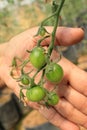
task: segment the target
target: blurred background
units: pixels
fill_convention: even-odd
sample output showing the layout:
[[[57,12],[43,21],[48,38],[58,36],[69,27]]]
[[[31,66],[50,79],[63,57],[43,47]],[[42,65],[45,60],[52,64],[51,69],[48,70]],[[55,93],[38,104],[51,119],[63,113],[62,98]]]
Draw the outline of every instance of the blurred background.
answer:
[[[35,26],[39,25],[42,20],[51,14],[51,5],[50,7],[51,0],[48,0],[47,4],[45,0],[0,0],[0,44],[2,44],[6,42],[19,33],[23,32],[25,30]],[[28,107],[24,107],[24,106],[11,91],[5,87],[5,89],[2,89],[0,93],[0,130],[47,130],[57,130],[59,129],[55,127],[48,123],[46,119],[36,111]],[[76,45],[69,47],[61,47],[62,52],[64,56],[80,67],[86,71],[87,71],[87,0],[66,0],[60,17],[59,24],[60,26],[75,27],[81,27],[85,32],[85,36],[83,40],[77,45]],[[49,26],[53,24],[53,19],[49,22],[45,24]],[[56,0],[56,1],[60,3],[60,0]]]

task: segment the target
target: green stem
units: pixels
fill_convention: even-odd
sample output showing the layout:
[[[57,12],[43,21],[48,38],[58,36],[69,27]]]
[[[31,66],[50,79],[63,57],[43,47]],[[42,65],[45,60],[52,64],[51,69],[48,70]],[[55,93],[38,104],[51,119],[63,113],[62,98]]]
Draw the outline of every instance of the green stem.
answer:
[[[39,47],[42,41],[47,38],[51,36],[49,35],[46,36],[42,38],[43,39],[38,40],[37,46]]]
[[[57,9],[55,13],[56,14],[55,21],[54,29],[53,29],[51,42],[48,49],[48,56],[50,56],[54,47],[55,37],[58,24],[59,16],[62,8],[65,1],[66,0],[61,0],[61,4],[60,5]]]
[[[24,60],[26,61],[22,61],[24,62],[19,66],[23,68],[22,69],[27,65],[25,64],[28,64],[30,60],[28,59]]]
[[[31,78],[34,79],[35,79],[35,78],[40,71],[41,70],[37,70],[33,77]]]
[[[44,27],[45,22],[50,19],[56,15],[56,12],[54,13],[50,16],[46,18],[46,19],[41,22],[40,29],[43,25]]]
[[[41,78],[38,84],[40,84],[43,88],[43,78],[45,73],[45,69],[43,69],[42,73]]]

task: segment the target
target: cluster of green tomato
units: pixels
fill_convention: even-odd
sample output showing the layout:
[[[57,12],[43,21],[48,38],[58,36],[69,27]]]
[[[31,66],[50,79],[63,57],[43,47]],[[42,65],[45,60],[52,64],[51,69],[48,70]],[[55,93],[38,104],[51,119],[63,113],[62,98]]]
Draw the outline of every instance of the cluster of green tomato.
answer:
[[[42,71],[42,75],[39,83],[37,85],[34,80],[35,76],[30,78],[29,73],[25,73],[22,67],[21,71],[21,75],[18,79],[17,77],[17,81],[21,82],[21,85],[19,84],[21,87],[20,93],[20,97],[22,98],[26,97],[29,101],[41,103],[47,105],[45,106],[50,106],[50,105],[52,106],[57,104],[59,100],[59,98],[55,91],[54,87],[52,91],[48,91],[47,89],[43,87],[44,85],[44,78],[54,84],[54,86],[60,82],[62,80],[63,76],[63,70],[61,66],[47,58],[50,58],[46,52],[46,50],[41,46],[37,46],[33,48],[29,53],[30,53],[29,57],[29,61],[26,63],[30,62],[33,66],[34,67],[35,67],[37,71],[35,75],[36,75],[41,71]],[[26,89],[26,95],[24,95],[22,91],[24,89]],[[16,60],[14,60],[15,65],[16,64]],[[24,63],[26,62],[24,61],[23,61]],[[26,65],[22,66],[25,67],[25,66]],[[30,73],[32,72],[31,70]]]
[[[61,66],[56,63],[51,61],[47,63],[47,61],[50,59],[47,59],[47,54],[46,54],[44,49],[41,46],[39,47],[36,46],[31,52],[30,55],[30,61],[33,66],[39,70],[39,69],[44,68],[45,68],[44,71],[45,69],[44,75],[48,81],[50,81],[52,83],[57,84],[62,80],[63,76],[63,70]],[[58,103],[59,99],[58,95],[53,91],[49,92],[44,88],[43,89],[43,84],[42,86],[40,85],[36,85],[30,88],[30,89],[26,91],[26,95],[27,99],[34,102],[34,101],[37,102],[42,101],[40,100],[45,100],[45,103],[48,105],[56,105]]]
[[[50,59],[50,55],[48,54],[47,50],[46,50],[40,45],[35,46],[30,52],[29,50],[30,55],[29,53],[29,59],[27,60],[22,61],[22,67],[20,68],[21,72],[21,76],[20,74],[19,78],[15,78],[17,79],[17,82],[21,82],[18,84],[21,86],[20,93],[20,98],[22,98],[26,97],[29,101],[41,103],[46,105],[47,106],[52,106],[57,104],[59,100],[59,98],[55,91],[55,87],[54,87],[52,91],[48,91],[45,87],[44,89],[44,82],[45,84],[44,79],[45,79],[49,81],[55,85],[53,86],[55,86],[59,83],[60,83],[63,77],[63,70],[61,66],[55,62]],[[28,72],[30,73],[25,73],[24,70],[24,66],[25,68],[27,63],[31,63],[33,67],[37,70],[34,76],[32,77],[29,76],[29,75],[32,71]],[[42,71],[42,75],[40,79],[39,83],[36,84],[35,81],[35,76],[41,71]],[[40,29],[40,35],[43,37],[45,34],[46,30],[43,30],[43,27],[41,31]],[[13,66],[12,64],[13,68],[15,65],[16,68],[17,64],[16,59],[15,57],[13,60]],[[24,95],[22,90],[25,89],[26,89],[26,95]],[[13,73],[13,69],[12,68],[12,71]]]
[[[28,101],[37,102],[44,105],[49,106],[53,106],[57,104],[59,100],[59,98],[56,92],[55,91],[57,85],[62,81],[63,77],[63,71],[62,67],[51,59],[51,55],[54,48],[55,36],[56,31],[58,22],[58,19],[59,13],[65,0],[62,0],[60,7],[54,2],[53,3],[54,7],[55,5],[57,9],[55,11],[53,15],[42,22],[40,28],[38,29],[37,36],[40,35],[42,39],[38,40],[37,45],[30,51],[29,49],[29,58],[28,60],[24,60],[22,64],[21,72],[21,76],[16,80],[22,84],[19,84],[21,88],[20,91],[20,98],[22,98],[26,97]],[[55,18],[56,20],[53,31],[51,34],[47,32],[47,31],[43,25],[44,22],[54,16],[55,16],[56,16]],[[26,64],[28,63],[32,64],[33,67],[36,68],[36,72],[35,73],[31,78],[29,74],[33,71],[28,72],[30,73],[25,73],[24,71],[24,67],[26,67]],[[52,38],[51,39],[51,42],[48,47],[48,50],[46,50],[41,46],[41,42],[48,37]],[[54,86],[53,90],[51,91],[50,91],[45,88],[44,87],[46,81],[47,83],[47,81],[51,82]],[[37,83],[35,83],[35,78],[36,76],[41,70],[42,74],[39,82]],[[13,63],[15,64],[12,66],[17,66],[15,58],[14,58]],[[24,95],[22,91],[24,89],[26,89],[26,94]],[[13,68],[12,71],[13,73]],[[11,74],[12,76],[12,73]]]

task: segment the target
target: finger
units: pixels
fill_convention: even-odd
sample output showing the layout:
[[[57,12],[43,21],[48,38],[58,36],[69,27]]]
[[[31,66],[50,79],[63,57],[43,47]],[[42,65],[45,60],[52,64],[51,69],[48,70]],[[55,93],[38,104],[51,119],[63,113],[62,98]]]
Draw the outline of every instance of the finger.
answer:
[[[64,85],[63,86],[59,86],[58,91],[59,95],[60,95],[66,98],[67,100],[68,101],[76,108],[80,111],[85,114],[87,114],[87,97],[83,95],[74,89],[69,85],[68,86]]]
[[[84,35],[84,31],[80,28],[70,28],[66,27],[68,28],[64,27],[58,27],[56,34],[56,44],[61,45],[67,46],[70,45],[77,43],[83,39]],[[34,37],[34,36],[37,32],[38,31],[38,27],[34,27],[34,28],[27,30],[24,32],[18,35],[13,38],[12,37],[12,41],[15,41],[19,43],[19,41],[24,42],[26,41],[27,38],[27,41],[30,41],[30,40],[34,42],[32,43],[37,43],[37,40],[41,37]],[[44,40],[43,44],[46,45],[48,45],[49,44],[51,39],[50,38],[46,38],[48,39]],[[53,27],[46,27],[47,30],[50,34],[52,31]],[[32,44],[29,42],[28,42],[28,44]]]
[[[50,122],[54,125],[62,130],[79,130],[79,126],[75,124],[70,121],[69,121],[65,118],[62,116],[57,112],[56,111],[55,109],[51,108],[47,109],[49,108],[43,107],[45,108],[39,109],[40,114],[41,112],[43,116],[44,114],[44,118],[45,116],[49,121]]]
[[[56,35],[58,44],[61,45],[67,46],[70,45],[77,43],[83,39],[84,35],[84,31],[80,28],[70,28],[64,27],[60,27],[57,31]]]
[[[56,32],[56,44],[67,46],[67,45],[71,45],[77,43],[83,39],[84,35],[84,31],[80,28],[74,28],[62,27],[58,27],[57,31]],[[37,28],[34,28],[30,30],[31,35],[33,36],[33,34],[37,32]],[[46,27],[46,28],[48,32],[52,32],[53,27]],[[50,39],[46,39],[44,43],[45,44],[47,44],[48,43],[49,45]]]
[[[68,60],[63,57],[59,62],[59,64],[63,67],[64,73],[64,78],[69,81],[69,82],[74,89],[87,96],[87,72],[84,71],[79,68]]]
[[[58,112],[63,116],[72,122],[73,122],[82,126],[86,128],[87,128],[87,116],[86,115],[82,113],[74,107],[71,105],[73,104],[71,104],[66,100],[63,98],[61,98],[59,102],[55,107]]]

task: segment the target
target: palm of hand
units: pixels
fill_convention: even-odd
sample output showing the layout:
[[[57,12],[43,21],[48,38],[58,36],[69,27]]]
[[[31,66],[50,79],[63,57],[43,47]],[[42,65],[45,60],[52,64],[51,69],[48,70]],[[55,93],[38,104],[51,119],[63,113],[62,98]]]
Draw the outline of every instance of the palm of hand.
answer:
[[[57,86],[59,86],[57,92],[59,94],[60,98],[58,105],[49,109],[48,109],[45,107],[40,106],[36,103],[27,102],[29,103],[26,103],[37,109],[51,122],[58,127],[59,127],[63,130],[79,130],[79,127],[73,123],[71,122],[74,122],[83,126],[82,121],[85,125],[84,121],[86,120],[86,116],[84,115],[78,110],[74,107],[79,107],[77,106],[79,105],[75,106],[76,104],[74,102],[74,101],[78,94],[79,93],[74,90],[75,88],[77,91],[81,91],[81,87],[78,88],[77,85],[76,80],[79,80],[78,85],[81,86],[82,82],[80,81],[86,81],[85,78],[87,76],[84,72],[79,70],[76,66],[64,58],[62,58],[59,63],[63,68],[64,72],[64,78],[62,82]],[[35,46],[37,42],[37,38],[34,38],[33,35],[35,34],[34,31],[29,30],[22,34],[15,37],[9,42],[2,58],[1,59],[0,76],[7,85],[10,88],[14,91],[17,96],[19,96],[20,89],[17,82],[10,76],[10,72],[11,68],[10,66],[13,58],[16,56],[21,57],[19,58],[25,59],[28,55],[28,53],[26,51],[26,50],[30,50]],[[49,89],[53,88],[53,85],[48,82],[46,82],[45,86],[48,90]],[[70,92],[76,93],[77,94],[73,100],[72,95]],[[77,119],[76,115],[79,115],[83,117],[82,119]],[[77,78],[78,77],[80,73],[85,76]],[[49,42],[49,40],[45,41],[46,46]],[[83,37],[80,37],[80,38],[76,40],[77,41],[78,41]],[[72,38],[72,43],[75,42],[75,39],[73,40]],[[77,77],[76,75],[76,71],[78,72]],[[68,45],[70,43],[67,43],[66,38],[65,40]],[[85,88],[86,84],[85,82],[84,87]],[[31,69],[30,67],[29,65],[29,69]],[[37,78],[36,81],[38,78],[37,76]],[[63,31],[62,33],[64,33]],[[82,35],[81,33],[80,35]],[[4,78],[3,76],[4,74]],[[61,88],[62,86],[62,90]],[[66,94],[65,92],[66,90]]]

